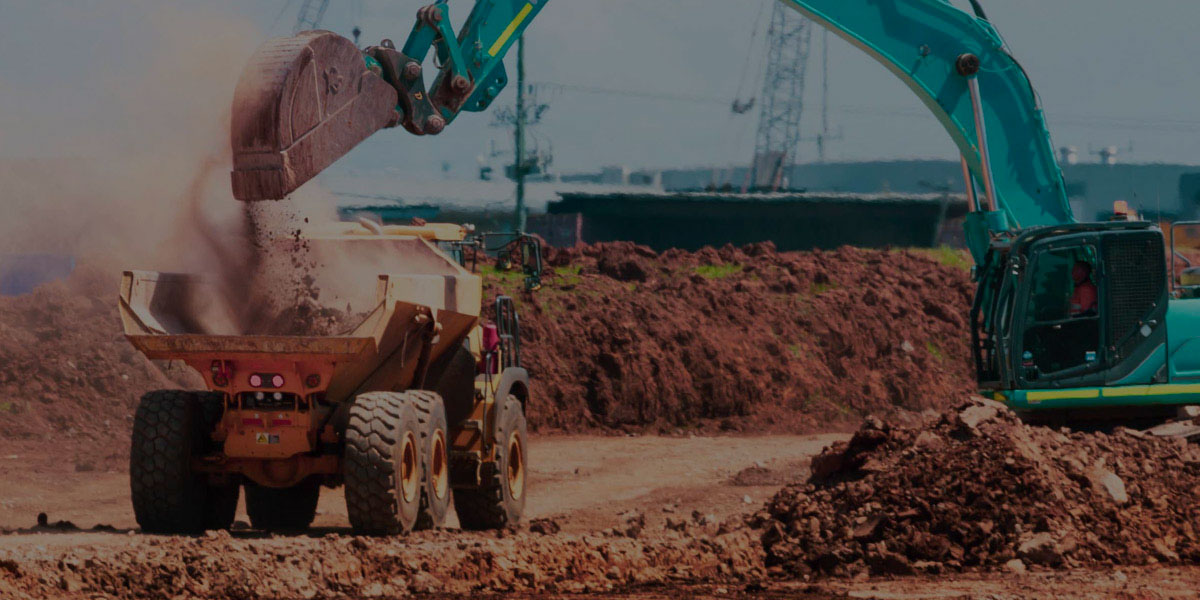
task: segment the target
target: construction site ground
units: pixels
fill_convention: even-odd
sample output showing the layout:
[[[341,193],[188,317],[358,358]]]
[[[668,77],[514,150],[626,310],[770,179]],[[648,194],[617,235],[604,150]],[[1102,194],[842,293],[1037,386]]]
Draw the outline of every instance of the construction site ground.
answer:
[[[526,297],[519,274],[485,271],[489,291],[517,296],[527,336],[523,351],[535,379],[526,520],[508,531],[476,533],[459,530],[453,515],[447,528],[390,539],[352,536],[340,490],[324,490],[313,531],[275,536],[249,529],[243,509],[234,530],[193,537],[150,536],[136,531],[128,490],[128,427],[137,397],[149,389],[195,385],[194,377],[172,365],[151,364],[127,346],[114,313],[113,278],[85,266],[69,279],[0,303],[0,598],[339,598],[432,596],[622,597],[1157,598],[1194,596],[1200,573],[1190,500],[1200,488],[1200,459],[1178,448],[1135,438],[1035,431],[988,405],[971,404],[965,316],[970,287],[960,253],[841,249],[835,252],[781,253],[766,245],[662,254],[620,243],[550,253],[543,290]],[[906,524],[927,506],[957,517],[950,529]],[[946,482],[967,482],[1008,495],[981,506]],[[1025,548],[1031,533],[1053,534],[1061,524],[1076,536]],[[1119,509],[1109,497],[1114,477],[1130,499]],[[815,456],[826,473],[810,476]]]
[[[350,537],[340,491],[324,490],[315,529],[306,535],[271,536],[248,530],[200,538],[172,538],[137,534],[128,500],[128,477],[124,470],[79,472],[32,445],[23,448],[34,455],[5,454],[0,469],[5,488],[0,493],[0,572],[0,597],[125,598],[191,596],[204,590],[219,598],[384,597],[426,593],[437,595],[517,593],[527,597],[556,597],[568,593],[638,598],[735,597],[882,598],[1149,598],[1194,597],[1200,567],[1096,569],[1015,573],[1003,572],[799,581],[745,573],[711,573],[705,570],[715,560],[689,547],[706,534],[691,529],[681,534],[665,527],[667,520],[693,520],[694,511],[716,522],[756,509],[785,482],[804,478],[809,459],[830,442],[848,438],[844,433],[806,436],[539,436],[532,439],[529,514],[536,528],[548,517],[562,530],[550,535],[530,532],[528,525],[508,534],[470,533],[451,528],[395,539]],[[553,591],[539,590],[505,580],[498,571],[537,573]],[[754,536],[728,542],[746,555],[732,563],[755,571]],[[628,528],[629,515],[640,511],[647,523],[633,538],[611,530]],[[674,554],[689,554],[696,572],[668,573]],[[311,562],[320,555],[318,574],[299,569],[283,556]],[[487,571],[455,570],[460,562],[489,564]],[[105,582],[118,582],[125,595],[103,593]],[[48,513],[49,527],[35,527],[39,511]],[[486,548],[486,557],[460,554],[475,547]],[[6,445],[4,452],[22,452],[22,446]],[[614,560],[607,551],[625,553],[624,560]],[[385,576],[381,564],[393,565]]]

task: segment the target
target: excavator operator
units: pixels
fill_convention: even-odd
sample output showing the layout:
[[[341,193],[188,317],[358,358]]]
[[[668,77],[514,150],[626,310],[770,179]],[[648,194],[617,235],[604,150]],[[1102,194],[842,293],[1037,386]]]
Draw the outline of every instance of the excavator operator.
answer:
[[[1074,289],[1069,302],[1069,316],[1073,318],[1094,315],[1097,310],[1097,300],[1098,296],[1096,287],[1090,278],[1092,268],[1089,262],[1077,261],[1072,269],[1072,276],[1074,283]]]

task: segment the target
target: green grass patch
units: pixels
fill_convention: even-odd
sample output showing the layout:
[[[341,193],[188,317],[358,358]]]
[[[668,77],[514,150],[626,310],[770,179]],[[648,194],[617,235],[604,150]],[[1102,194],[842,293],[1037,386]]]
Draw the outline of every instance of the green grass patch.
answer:
[[[708,279],[723,279],[739,273],[743,270],[743,266],[736,263],[718,265],[703,265],[696,267],[694,272]]]
[[[583,281],[580,275],[582,267],[579,265],[568,265],[570,266],[556,267],[552,270],[561,286],[577,286]]]
[[[12,413],[14,408],[13,402],[9,401],[0,402],[0,412],[7,413]]]
[[[803,357],[803,352],[802,347],[798,344],[792,344],[787,346],[787,349],[794,358],[799,359]]]
[[[925,347],[928,353],[940,362],[945,360],[945,356],[941,349],[934,342],[930,341],[925,343]]]
[[[510,284],[512,283],[523,284],[525,276],[523,272],[516,270],[503,270],[497,269],[494,265],[487,264],[480,266],[479,274],[486,279],[491,279],[503,284]]]
[[[912,248],[911,251],[915,253],[932,259],[944,265],[955,268],[968,271],[974,264],[972,259],[967,251],[953,248],[949,246],[943,245],[936,248]]]
[[[832,282],[826,283],[815,283],[809,287],[809,295],[813,296],[817,296],[828,291],[835,289],[838,287],[836,283]]]
[[[566,307],[565,303],[555,298],[546,298],[540,305],[542,312],[552,315],[562,314],[566,312]]]

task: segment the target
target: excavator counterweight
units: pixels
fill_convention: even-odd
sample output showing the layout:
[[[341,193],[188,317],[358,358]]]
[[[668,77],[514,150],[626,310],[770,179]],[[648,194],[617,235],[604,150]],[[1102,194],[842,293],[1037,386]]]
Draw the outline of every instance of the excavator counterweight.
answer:
[[[275,200],[284,198],[378,130],[395,125],[398,120],[396,90],[367,68],[362,54],[350,40],[328,31],[308,31],[293,37],[274,38],[259,48],[244,70],[235,89],[231,121],[231,142],[233,153],[232,189],[235,197],[243,201]]]

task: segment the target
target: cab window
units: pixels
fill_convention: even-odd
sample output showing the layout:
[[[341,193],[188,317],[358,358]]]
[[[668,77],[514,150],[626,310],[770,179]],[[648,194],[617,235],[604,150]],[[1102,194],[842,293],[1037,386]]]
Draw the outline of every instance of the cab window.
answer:
[[[1034,255],[1025,317],[1023,342],[1020,362],[1025,380],[1032,381],[1043,379],[1052,374],[1099,362],[1100,345],[1099,290],[1098,286],[1096,248],[1090,244],[1043,250]]]

